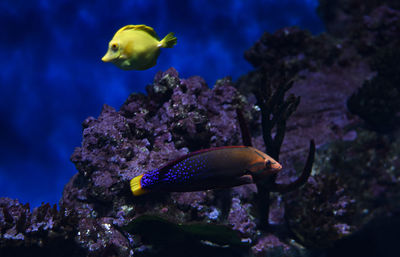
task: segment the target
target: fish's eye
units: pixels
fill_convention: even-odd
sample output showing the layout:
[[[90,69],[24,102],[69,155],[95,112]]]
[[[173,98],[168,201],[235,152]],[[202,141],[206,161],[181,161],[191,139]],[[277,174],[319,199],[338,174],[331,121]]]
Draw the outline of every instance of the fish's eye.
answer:
[[[270,168],[272,164],[270,160],[267,160],[265,163],[265,167],[268,168]]]
[[[114,42],[111,46],[111,48],[114,52],[115,51],[118,49],[118,45],[115,43]]]

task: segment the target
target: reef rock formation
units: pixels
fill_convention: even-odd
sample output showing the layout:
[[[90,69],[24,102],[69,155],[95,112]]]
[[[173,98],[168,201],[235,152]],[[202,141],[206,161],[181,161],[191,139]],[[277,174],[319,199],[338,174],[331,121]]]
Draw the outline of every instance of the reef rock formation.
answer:
[[[266,32],[255,45],[245,53],[245,57],[257,69],[242,77],[235,85],[257,108],[258,88],[266,83],[273,87],[285,86],[289,82],[295,80],[289,92],[301,97],[299,106],[287,122],[286,136],[281,149],[281,155],[279,159],[285,168],[278,178],[283,184],[294,180],[294,174],[301,169],[305,148],[309,139],[313,137],[320,149],[315,156],[317,164],[307,184],[298,191],[275,198],[275,205],[271,212],[277,214],[279,205],[284,219],[296,241],[309,248],[319,248],[330,247],[339,239],[358,230],[375,217],[383,216],[390,217],[397,213],[400,205],[395,188],[398,187],[398,162],[391,158],[398,153],[397,141],[386,144],[391,136],[396,138],[392,131],[398,131],[394,124],[398,122],[398,100],[397,65],[392,65],[398,46],[399,12],[386,6],[381,6],[373,10],[353,24],[356,28],[341,38],[326,34],[315,36],[297,28],[283,28],[272,34]],[[376,120],[384,121],[381,125],[393,133],[388,135],[382,135],[365,131],[364,123],[347,109],[349,97],[357,110],[353,113],[359,115],[368,124],[377,124]],[[261,239],[253,249],[257,254],[266,253],[260,245]],[[359,88],[370,83],[371,87]],[[259,138],[256,128],[256,143]],[[370,206],[371,200],[375,203],[374,207]]]
[[[8,198],[0,198],[0,230],[1,234],[0,241],[0,256],[83,256],[86,251],[76,244],[74,239],[76,235],[77,216],[73,212],[62,207],[58,210],[56,204],[52,207],[48,204],[43,204],[35,209],[31,213],[29,204],[23,205],[16,200]]]
[[[400,5],[399,1],[395,0],[374,0],[370,1],[354,0],[340,0],[336,1],[324,0],[319,0],[319,5],[317,11],[320,16],[324,22],[328,33],[335,36],[342,37],[346,37],[353,32],[358,29],[358,26],[366,16],[370,16],[372,12],[373,12],[383,6],[388,7],[392,9],[400,9]]]
[[[122,255],[128,255],[130,251],[141,246],[137,240],[133,243],[129,241],[129,237],[135,237],[128,233],[123,236],[119,229],[137,217],[145,214],[163,217],[177,223],[194,222],[228,224],[235,228],[246,227],[242,229],[244,236],[254,238],[256,234],[254,219],[249,213],[249,207],[245,204],[251,194],[243,195],[235,190],[217,190],[213,191],[146,195],[142,197],[134,197],[129,188],[129,180],[146,171],[154,169],[188,152],[210,147],[241,144],[239,125],[236,120],[236,108],[240,107],[245,110],[246,116],[252,116],[250,106],[246,105],[246,99],[233,87],[228,79],[221,79],[211,90],[199,76],[180,80],[176,71],[172,68],[167,71],[158,73],[155,78],[154,84],[147,87],[147,95],[132,94],[118,111],[106,105],[97,119],[90,117],[83,124],[83,141],[81,147],[76,148],[71,158],[80,172],[66,185],[61,203],[79,214],[79,240],[82,246],[98,254],[110,247]],[[94,239],[90,240],[92,234],[105,234]],[[239,206],[231,205],[231,201],[242,202]],[[245,215],[237,215],[243,210]]]

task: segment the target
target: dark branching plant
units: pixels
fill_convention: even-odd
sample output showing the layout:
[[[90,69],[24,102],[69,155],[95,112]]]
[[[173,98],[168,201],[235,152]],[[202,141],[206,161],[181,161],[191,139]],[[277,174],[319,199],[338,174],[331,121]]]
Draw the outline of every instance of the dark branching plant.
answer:
[[[289,118],[297,108],[300,102],[300,98],[292,94],[285,98],[285,94],[293,85],[297,78],[289,78],[287,74],[283,74],[279,79],[269,78],[263,74],[258,80],[258,85],[255,86],[254,91],[257,100],[257,104],[261,111],[261,115],[262,133],[266,148],[266,153],[278,161],[281,147],[284,139],[286,128],[286,123]],[[276,175],[264,181],[257,183],[257,206],[259,214],[259,225],[262,229],[268,226],[270,199],[271,192],[276,192],[283,193],[295,190],[306,182],[312,170],[312,165],[314,161],[315,147],[314,141],[311,139],[309,149],[308,158],[301,174],[296,180],[289,184],[280,184],[276,183]],[[237,112],[242,134],[243,144],[251,146],[251,138],[246,123],[240,110],[238,108]]]

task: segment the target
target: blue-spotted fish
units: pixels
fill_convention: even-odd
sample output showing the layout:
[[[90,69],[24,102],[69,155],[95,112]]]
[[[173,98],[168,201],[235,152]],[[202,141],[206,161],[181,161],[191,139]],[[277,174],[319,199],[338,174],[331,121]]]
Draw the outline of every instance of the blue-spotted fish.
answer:
[[[233,187],[245,184],[255,183],[267,177],[280,171],[282,167],[278,162],[266,154],[252,147],[246,146],[227,146],[202,150],[186,155],[173,161],[158,169],[152,170],[133,178],[130,182],[131,191],[135,196],[154,191],[174,192],[197,191],[219,188]]]
[[[177,39],[172,32],[168,34],[161,40],[159,38],[153,28],[145,25],[127,25],[117,31],[112,39],[109,43],[108,50],[102,59],[105,62],[110,62],[122,69],[127,70],[144,70],[152,67],[156,64],[161,48],[172,48],[177,43]]]

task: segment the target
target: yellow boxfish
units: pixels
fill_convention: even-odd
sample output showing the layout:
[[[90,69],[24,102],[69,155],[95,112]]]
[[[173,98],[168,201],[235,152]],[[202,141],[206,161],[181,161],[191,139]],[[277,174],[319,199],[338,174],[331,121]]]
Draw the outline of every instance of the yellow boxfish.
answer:
[[[281,165],[268,155],[252,147],[246,146],[226,146],[216,148],[206,149],[191,153],[175,160],[158,169],[152,170],[133,178],[130,182],[131,192],[136,196],[153,191],[177,192],[194,191],[238,186],[245,184],[255,183],[268,176],[276,173],[282,169]]]
[[[171,48],[176,44],[177,39],[172,32],[168,34],[161,40],[160,40],[153,28],[145,25],[127,25],[117,31],[112,39],[109,43],[108,51],[107,52],[102,59],[102,61],[113,63],[120,68],[126,70],[144,70],[154,66],[160,53],[160,48]]]

